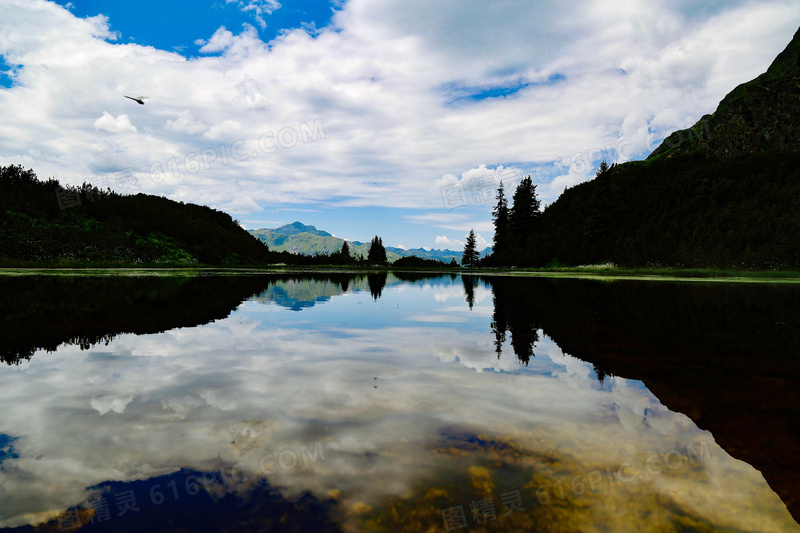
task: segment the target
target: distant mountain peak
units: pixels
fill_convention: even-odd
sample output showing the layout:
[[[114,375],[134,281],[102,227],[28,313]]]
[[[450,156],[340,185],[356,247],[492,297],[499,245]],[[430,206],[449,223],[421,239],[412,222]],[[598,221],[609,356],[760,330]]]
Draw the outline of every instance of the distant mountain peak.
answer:
[[[670,157],[695,153],[700,153],[719,159],[726,159],[742,154],[771,151],[800,151],[800,29],[789,44],[776,58],[766,72],[754,79],[738,86],[723,99],[714,113],[703,117],[692,127],[672,133],[647,159],[663,156]]]
[[[329,233],[297,221],[274,229],[262,228],[248,232],[266,244],[273,251],[286,251],[297,254],[312,255],[317,253],[329,254],[340,250],[344,240],[336,237]],[[386,246],[387,256],[391,262],[401,257],[410,256],[441,260],[447,263],[452,259],[460,261],[463,252],[458,250],[419,248],[403,249],[396,247]],[[371,244],[358,241],[348,241],[350,245],[350,253],[354,256],[366,256]],[[490,253],[492,249],[487,247],[481,253],[481,257]]]
[[[323,237],[332,237],[332,234],[318,229],[312,225],[306,225],[298,221],[294,222],[272,230],[275,233],[288,236],[303,233],[307,233]]]

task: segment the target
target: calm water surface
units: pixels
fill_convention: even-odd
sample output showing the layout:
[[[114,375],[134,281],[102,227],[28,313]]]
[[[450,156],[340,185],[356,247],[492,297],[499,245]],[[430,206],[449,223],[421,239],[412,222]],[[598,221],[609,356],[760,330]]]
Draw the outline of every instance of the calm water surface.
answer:
[[[333,275],[312,277],[283,275],[167,278],[61,278],[37,276],[3,279],[0,386],[0,526],[22,530],[79,531],[800,531],[797,521],[798,469],[798,286],[565,280],[447,276]]]

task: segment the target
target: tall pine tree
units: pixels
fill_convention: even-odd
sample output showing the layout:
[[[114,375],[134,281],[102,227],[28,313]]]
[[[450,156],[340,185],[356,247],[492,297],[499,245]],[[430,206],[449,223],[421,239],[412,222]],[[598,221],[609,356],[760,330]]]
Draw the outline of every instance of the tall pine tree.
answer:
[[[462,266],[469,267],[477,266],[478,263],[479,253],[476,248],[476,238],[473,230],[471,229],[466,241],[462,257]]]
[[[382,239],[376,235],[371,242],[371,245],[369,250],[367,259],[369,263],[374,264],[379,264],[383,265],[387,263],[387,258],[386,251],[382,243]]]
[[[533,246],[534,235],[538,228],[540,202],[537,197],[536,190],[536,185],[532,184],[532,180],[530,176],[520,181],[513,196],[513,205],[509,210],[509,239],[510,245],[513,249],[510,254],[510,262],[515,265],[521,265],[527,262],[528,250]]]
[[[352,255],[351,257],[349,247],[347,241],[344,241],[341,249],[339,253],[341,264],[351,264],[353,261]]]
[[[513,196],[513,205],[509,212],[509,224],[512,235],[516,240],[526,236],[535,229],[536,222],[538,222],[540,203],[536,194],[536,185],[533,185],[530,175],[526,178],[522,179]]]
[[[494,220],[493,222],[495,230],[491,263],[497,266],[503,265],[507,261],[509,242],[509,212],[508,203],[504,191],[504,186],[501,180],[496,197],[497,203],[492,212]]]

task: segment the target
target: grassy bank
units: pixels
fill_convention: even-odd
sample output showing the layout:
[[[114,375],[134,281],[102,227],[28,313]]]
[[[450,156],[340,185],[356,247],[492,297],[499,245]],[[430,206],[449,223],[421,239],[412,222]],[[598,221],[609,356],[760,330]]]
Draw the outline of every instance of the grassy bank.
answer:
[[[76,267],[49,267],[45,266],[29,267],[0,267],[0,276],[41,275],[72,276],[197,276],[220,275],[246,275],[280,273],[366,273],[382,271],[412,272],[443,275],[454,274],[531,277],[583,278],[609,280],[622,279],[720,282],[769,282],[800,283],[800,271],[765,271],[697,269],[639,268],[624,268],[601,265],[594,266],[566,267],[540,269],[494,268],[457,269],[451,268],[394,268],[390,266],[314,266],[268,265],[261,267],[231,267],[197,266],[187,268],[183,265],[141,265],[109,266],[91,265]]]

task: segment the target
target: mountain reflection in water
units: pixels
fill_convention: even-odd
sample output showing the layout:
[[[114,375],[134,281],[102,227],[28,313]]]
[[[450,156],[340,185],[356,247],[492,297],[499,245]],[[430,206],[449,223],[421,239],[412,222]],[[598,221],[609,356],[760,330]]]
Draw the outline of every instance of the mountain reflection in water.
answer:
[[[420,275],[350,274],[114,278],[2,277],[0,390],[6,407],[0,410],[0,525],[46,530],[284,530],[288,531],[385,530],[565,530],[721,530],[800,531],[785,508],[798,517],[798,373],[800,291],[795,286]]]

